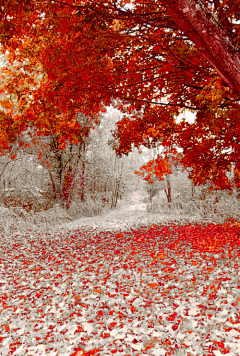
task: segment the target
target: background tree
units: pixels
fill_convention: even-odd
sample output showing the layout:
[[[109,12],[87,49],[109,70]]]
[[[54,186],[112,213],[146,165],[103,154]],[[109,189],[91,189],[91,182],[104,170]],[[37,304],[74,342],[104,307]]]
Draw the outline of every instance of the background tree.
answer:
[[[93,206],[100,204],[104,209],[116,208],[119,200],[127,199],[133,190],[138,189],[138,183],[134,173],[134,167],[139,167],[143,161],[139,159],[140,155],[136,152],[135,156],[117,158],[115,151],[107,144],[112,138],[111,129],[115,128],[115,122],[119,120],[120,112],[109,108],[106,113],[100,116],[100,125],[91,128],[83,125],[88,123],[87,117],[79,113],[78,118],[85,130],[77,145],[67,144],[64,149],[60,149],[55,135],[42,136],[37,129],[33,127],[22,133],[21,139],[28,147],[19,146],[20,138],[14,144],[14,149],[17,153],[14,160],[7,159],[8,155],[3,156],[4,169],[11,164],[11,169],[7,170],[2,178],[3,198],[2,202],[5,206],[11,195],[12,205],[22,206],[28,210],[50,209],[56,203],[68,210],[73,202],[89,203],[89,199],[94,202]]]

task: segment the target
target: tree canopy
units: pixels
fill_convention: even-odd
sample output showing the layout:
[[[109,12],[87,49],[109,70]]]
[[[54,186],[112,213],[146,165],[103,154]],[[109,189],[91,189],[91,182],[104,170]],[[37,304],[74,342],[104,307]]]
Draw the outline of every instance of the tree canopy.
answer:
[[[2,68],[1,105],[4,109],[1,113],[1,125],[5,127],[1,132],[0,149],[5,151],[29,125],[37,128],[39,135],[58,134],[62,149],[65,141],[78,142],[80,136],[85,134],[76,118],[79,111],[89,118],[89,122],[98,123],[98,114],[115,99],[115,105],[126,115],[118,124],[114,145],[119,156],[130,153],[133,145],[149,147],[158,144],[164,145],[166,152],[173,152],[177,147],[182,149],[181,164],[190,168],[194,183],[202,184],[209,180],[218,188],[231,188],[226,174],[234,163],[236,185],[240,187],[239,133],[240,59],[239,51],[240,7],[238,0],[147,0],[117,1],[113,0],[99,1],[48,0],[39,2],[34,0],[5,0],[1,6],[0,28],[2,51],[7,57],[6,67]],[[176,121],[177,116],[187,110],[195,114],[195,122],[190,124],[187,120]],[[166,173],[168,163],[166,158],[160,163],[159,156],[156,164]]]

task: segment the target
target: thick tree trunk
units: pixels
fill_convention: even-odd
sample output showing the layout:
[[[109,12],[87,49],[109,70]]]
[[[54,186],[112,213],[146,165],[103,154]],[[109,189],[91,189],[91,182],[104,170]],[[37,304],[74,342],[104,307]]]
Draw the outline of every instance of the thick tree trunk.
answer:
[[[77,171],[77,169],[76,168],[74,172],[71,166],[70,166],[68,170],[67,174],[65,174],[64,191],[64,195],[66,203],[66,208],[67,210],[68,208],[69,210],[73,195],[73,189],[75,185],[74,179],[76,175]]]
[[[56,187],[53,177],[52,173],[50,171],[48,172],[51,180],[52,186],[52,188],[54,199],[56,199],[57,193]]]
[[[181,31],[193,42],[215,69],[219,75],[232,90],[240,94],[240,57],[239,50],[233,43],[231,36],[231,32],[226,29],[219,19],[215,18],[210,10],[208,10],[201,0],[161,0],[162,4],[174,20]]]
[[[65,207],[64,190],[64,181],[65,175],[64,158],[64,153],[63,151],[58,153],[58,167],[57,171],[58,187],[56,190],[56,203],[63,207],[64,205]]]

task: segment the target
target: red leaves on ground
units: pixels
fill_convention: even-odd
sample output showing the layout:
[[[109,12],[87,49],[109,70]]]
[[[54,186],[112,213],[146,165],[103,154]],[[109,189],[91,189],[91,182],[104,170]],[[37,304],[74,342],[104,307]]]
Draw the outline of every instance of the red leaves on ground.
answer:
[[[135,337],[131,340],[127,326],[136,323],[143,310],[152,310],[145,320],[153,323],[147,325],[141,324],[141,333],[151,328],[154,332],[153,307],[159,306],[161,311],[158,321],[168,336],[165,341],[158,337],[157,348],[161,348],[170,355],[173,349],[183,344],[187,350],[189,346],[188,335],[192,335],[196,332],[198,323],[203,323],[205,329],[212,327],[212,332],[227,321],[232,333],[239,322],[236,314],[229,313],[229,306],[234,310],[239,308],[240,297],[228,293],[231,283],[235,283],[231,276],[239,269],[238,224],[179,225],[170,223],[166,225],[156,225],[152,227],[143,227],[136,231],[107,234],[92,231],[76,234],[36,236],[38,243],[33,244],[34,236],[14,237],[8,241],[3,238],[1,246],[3,250],[1,254],[3,261],[9,251],[19,265],[15,266],[13,274],[12,264],[6,265],[4,278],[8,279],[8,289],[12,294],[4,293],[1,297],[3,309],[11,312],[11,302],[14,306],[14,316],[19,315],[19,325],[21,325],[21,315],[26,315],[26,308],[32,307],[38,309],[38,324],[42,326],[44,331],[48,318],[59,312],[68,311],[67,318],[47,326],[48,330],[47,335],[39,335],[39,326],[33,325],[32,333],[37,344],[41,345],[50,340],[54,332],[56,338],[63,333],[67,343],[71,325],[77,324],[71,335],[90,343],[95,334],[90,335],[93,323],[96,323],[102,341],[110,342],[110,351],[114,354],[117,349],[115,344],[118,332],[123,333],[119,339],[123,345],[126,341],[137,350],[141,342]],[[71,356],[86,355],[101,355],[102,351],[93,347],[91,351],[84,351],[84,347],[75,348]],[[156,346],[156,337],[141,343],[141,353]],[[9,355],[22,346],[19,341],[26,330],[10,343]],[[5,322],[3,330],[5,341],[14,326]],[[223,341],[215,340],[214,348],[222,352],[226,349]],[[48,259],[48,252],[55,255],[56,263]],[[89,315],[89,320],[81,322],[83,312]],[[93,306],[91,297],[101,302]],[[185,301],[188,296],[194,299],[194,303]],[[116,300],[115,306],[104,302]],[[211,307],[211,301],[218,303],[218,307]],[[150,280],[146,280],[145,274],[150,274]],[[14,336],[19,335],[15,325]],[[48,301],[49,309],[42,305]],[[118,300],[125,300],[119,307]],[[180,335],[176,344],[176,336],[179,331]],[[89,293],[89,303],[85,298]],[[215,325],[211,325],[211,320],[215,320]],[[132,278],[137,275],[138,281]],[[48,287],[41,286],[46,282]],[[105,320],[109,321],[106,328]],[[77,257],[72,257],[74,251]],[[54,307],[59,303],[59,308]],[[140,301],[144,298],[144,304]]]
[[[95,349],[91,351],[89,351],[87,352],[83,350],[79,350],[70,355],[71,356],[91,356],[89,355],[95,356],[99,356],[100,354],[96,352],[99,350]]]

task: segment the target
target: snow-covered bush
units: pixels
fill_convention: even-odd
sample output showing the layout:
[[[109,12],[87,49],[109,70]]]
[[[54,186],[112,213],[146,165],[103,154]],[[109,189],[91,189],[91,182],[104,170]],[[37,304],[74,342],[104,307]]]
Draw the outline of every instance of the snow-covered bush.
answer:
[[[87,201],[81,202],[80,200],[78,201],[73,201],[71,204],[69,210],[68,208],[68,213],[71,217],[75,219],[86,216],[92,216],[100,214],[106,211],[107,208],[104,208],[101,200],[93,200],[89,198],[85,200]]]
[[[215,209],[217,214],[218,214],[224,219],[231,217],[232,219],[240,221],[240,201],[235,195],[231,196],[227,195],[229,196],[222,196],[219,200],[215,205]]]

